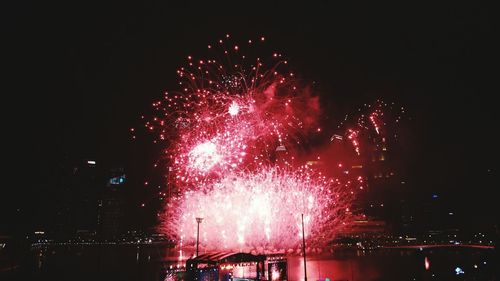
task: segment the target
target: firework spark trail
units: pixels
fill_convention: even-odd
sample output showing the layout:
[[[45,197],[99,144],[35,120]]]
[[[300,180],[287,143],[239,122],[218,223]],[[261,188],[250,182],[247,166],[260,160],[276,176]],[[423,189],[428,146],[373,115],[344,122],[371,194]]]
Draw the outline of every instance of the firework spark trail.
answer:
[[[372,104],[364,104],[363,108],[358,108],[359,114],[355,121],[350,121],[347,115],[341,124],[337,128],[345,127],[345,132],[344,137],[350,142],[353,149],[358,156],[371,153],[375,147],[386,147],[389,140],[397,141],[399,124],[405,117],[405,112],[404,107],[398,107],[393,103],[389,104],[379,99]],[[336,134],[331,137],[331,141],[337,140],[339,135]]]

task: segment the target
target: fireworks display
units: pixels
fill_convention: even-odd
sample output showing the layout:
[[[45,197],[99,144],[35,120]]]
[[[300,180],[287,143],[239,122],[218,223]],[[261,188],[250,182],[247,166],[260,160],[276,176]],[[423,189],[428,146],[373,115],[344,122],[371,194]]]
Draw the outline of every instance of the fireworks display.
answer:
[[[322,245],[331,241],[339,231],[349,223],[353,216],[352,205],[357,193],[365,186],[365,175],[350,172],[351,166],[342,164],[345,159],[328,159],[323,166],[317,168],[321,155],[310,156],[302,151],[309,139],[321,133],[320,121],[322,115],[319,100],[307,82],[300,81],[288,67],[288,63],[278,51],[267,55],[252,57],[242,51],[265,44],[265,38],[250,40],[243,46],[230,43],[230,35],[209,46],[210,57],[201,59],[188,55],[186,66],[177,70],[180,91],[165,93],[163,100],[152,103],[156,114],[144,126],[159,136],[155,142],[161,143],[170,180],[167,183],[171,196],[166,198],[160,230],[184,245],[194,245],[197,237],[197,217],[202,217],[199,240],[200,246],[209,249],[258,249],[262,251],[279,248],[288,249],[297,247],[301,240],[301,213],[304,217],[306,239],[310,245]],[[351,125],[347,118],[330,140],[350,143],[353,157],[359,157],[364,153],[362,143],[365,138],[377,139],[381,147],[386,140],[383,108],[388,106],[379,100],[373,107],[369,106],[369,113],[363,114]]]
[[[377,100],[371,104],[365,104],[361,107],[357,109],[357,114],[352,121],[347,114],[343,121],[338,124],[337,129],[345,129],[345,136],[358,156],[371,156],[372,152],[379,150],[386,151],[389,142],[397,142],[400,122],[405,119],[405,111],[404,107],[399,107],[394,103],[387,103],[381,100]],[[363,152],[361,147],[362,143],[365,147]],[[334,142],[335,134],[330,140]],[[336,138],[342,140],[343,136],[335,135],[341,138]]]
[[[295,246],[301,237],[301,213],[305,214],[304,220],[306,237],[310,236],[324,240],[331,240],[335,235],[334,231],[344,222],[349,199],[339,197],[348,195],[342,193],[343,186],[339,183],[320,175],[313,175],[311,170],[305,167],[291,172],[273,168],[244,173],[231,173],[212,184],[198,187],[202,191],[194,190],[186,191],[181,198],[177,198],[167,210],[171,218],[169,227],[179,231],[181,240],[195,240],[197,233],[196,217],[204,217],[203,226],[200,235],[200,241],[209,248],[236,249],[288,249]],[[328,228],[320,227],[328,224]],[[177,210],[183,210],[180,215]]]

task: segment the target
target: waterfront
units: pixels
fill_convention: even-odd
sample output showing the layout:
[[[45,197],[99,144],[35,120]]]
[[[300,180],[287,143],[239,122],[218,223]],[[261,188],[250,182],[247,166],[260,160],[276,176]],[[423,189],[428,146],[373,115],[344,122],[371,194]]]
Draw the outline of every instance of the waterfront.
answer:
[[[309,255],[307,261],[308,280],[354,280],[358,281],[369,280],[496,280],[492,249],[476,249],[456,247],[452,248],[406,249],[382,249],[370,251],[360,251],[350,250],[338,251],[331,255]],[[25,256],[13,263],[11,269],[0,272],[0,280],[131,280],[152,281],[161,280],[163,261],[174,258],[177,253],[172,249],[164,246],[150,245],[82,245],[70,246],[60,246],[40,247],[29,250]],[[303,265],[301,256],[288,256],[288,280],[303,280]],[[424,268],[427,260],[428,269]]]

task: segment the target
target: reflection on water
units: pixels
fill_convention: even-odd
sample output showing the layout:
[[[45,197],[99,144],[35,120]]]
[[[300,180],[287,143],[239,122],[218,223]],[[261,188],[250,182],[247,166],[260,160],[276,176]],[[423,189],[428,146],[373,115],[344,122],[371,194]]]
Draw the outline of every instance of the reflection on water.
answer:
[[[493,272],[495,268],[492,259],[493,250],[451,249],[429,249],[425,250],[383,250],[362,252],[350,251],[337,252],[333,255],[327,256],[308,256],[307,263],[307,274],[308,280],[353,280],[357,281],[372,280],[496,280]],[[134,245],[122,245],[88,246],[67,246],[33,249],[26,254],[24,258],[18,261],[19,266],[12,270],[6,270],[0,271],[0,280],[133,280],[156,281],[160,279],[163,263],[167,258],[173,260],[177,259],[180,252],[166,247],[147,245],[140,246]],[[290,281],[303,280],[304,274],[304,267],[302,257],[298,256],[288,256],[288,276]]]
[[[489,263],[492,255],[492,250],[448,249],[422,250],[383,250],[368,252],[352,252],[338,254],[333,257],[313,257],[307,261],[307,274],[308,280],[415,280],[497,280],[494,274],[495,268]],[[304,267],[301,257],[288,257],[290,280],[304,280]],[[460,272],[456,268],[460,268]]]

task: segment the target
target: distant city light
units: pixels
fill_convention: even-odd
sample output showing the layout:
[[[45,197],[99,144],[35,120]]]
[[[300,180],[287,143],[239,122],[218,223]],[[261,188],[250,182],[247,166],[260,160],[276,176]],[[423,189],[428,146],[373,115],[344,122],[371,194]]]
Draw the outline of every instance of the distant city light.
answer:
[[[122,175],[120,176],[111,178],[109,181],[109,184],[113,185],[117,185],[122,184],[124,183],[126,179],[126,175]]]
[[[96,163],[96,161],[92,160],[88,160],[87,163],[91,165],[95,165]]]
[[[460,267],[456,267],[455,270],[456,275],[463,274],[464,274],[464,272]]]
[[[433,194],[432,197],[433,198],[435,199],[439,197],[438,196],[437,194]]]

